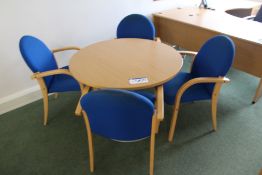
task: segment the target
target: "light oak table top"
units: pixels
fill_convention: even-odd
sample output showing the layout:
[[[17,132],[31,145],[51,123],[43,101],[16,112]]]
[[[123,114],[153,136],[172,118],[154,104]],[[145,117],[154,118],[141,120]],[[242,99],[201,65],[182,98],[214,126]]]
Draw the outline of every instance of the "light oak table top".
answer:
[[[161,85],[174,77],[180,70],[183,64],[183,60],[180,54],[173,48],[165,44],[155,41],[140,39],[111,39],[113,40],[104,41],[93,44],[82,49],[72,57],[69,65],[70,71],[78,81],[86,85],[97,88],[104,88],[127,89],[133,90],[154,87]],[[144,77],[148,79],[148,83],[136,84],[130,84],[129,80],[133,78],[142,78]]]

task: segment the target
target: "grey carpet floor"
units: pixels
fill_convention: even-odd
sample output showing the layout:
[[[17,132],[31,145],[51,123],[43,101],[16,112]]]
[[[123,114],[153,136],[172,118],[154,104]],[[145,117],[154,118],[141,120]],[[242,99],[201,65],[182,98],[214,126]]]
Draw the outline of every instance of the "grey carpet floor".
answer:
[[[262,100],[251,106],[251,101],[258,83],[258,79],[232,68],[228,75],[232,82],[222,87],[218,105],[218,132],[212,132],[210,101],[204,101],[181,105],[174,142],[170,144],[167,139],[172,106],[165,106],[165,118],[160,127],[159,133],[156,138],[155,163],[155,175],[190,175],[194,174],[201,175],[257,175],[262,166]],[[76,175],[91,174],[89,170],[88,145],[84,124],[82,118],[74,116],[74,110],[79,97],[79,93],[66,93],[60,95],[58,99],[50,98],[49,124],[45,128],[42,124],[42,101],[40,100],[0,116],[0,175]],[[94,175],[140,175],[149,173],[149,139],[134,143],[119,143],[94,135],[95,161],[95,170]]]

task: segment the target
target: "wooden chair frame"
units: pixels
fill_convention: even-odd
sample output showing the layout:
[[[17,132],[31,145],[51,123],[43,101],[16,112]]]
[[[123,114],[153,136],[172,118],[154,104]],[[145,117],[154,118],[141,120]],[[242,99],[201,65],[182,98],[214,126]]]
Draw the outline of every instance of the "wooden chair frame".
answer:
[[[215,132],[217,129],[217,115],[216,117],[217,109],[217,102],[220,90],[223,84],[223,83],[227,83],[231,81],[228,78],[224,77],[198,77],[200,78],[195,78],[188,81],[179,88],[176,95],[175,102],[173,110],[173,115],[171,121],[170,127],[169,134],[168,138],[169,142],[173,142],[174,134],[176,126],[176,123],[178,115],[180,104],[181,98],[183,94],[187,89],[196,84],[205,83],[215,83],[215,85],[212,94],[211,102],[212,120],[212,125]],[[188,54],[194,56],[197,54],[197,52],[185,51],[178,51],[182,54]],[[192,70],[192,65],[194,64],[192,63],[191,68]],[[193,62],[194,62],[194,57],[193,58]]]
[[[163,120],[162,117],[161,118],[159,114],[158,116],[156,110],[152,118],[151,134],[150,139],[150,157],[149,170],[149,174],[152,175],[154,174],[154,162],[155,144],[155,137],[157,130],[157,126],[160,121]],[[83,116],[86,128],[87,135],[88,141],[89,159],[90,172],[93,173],[94,171],[94,147],[93,142],[92,133],[88,117],[85,111],[82,111]]]
[[[48,118],[48,90],[46,84],[44,80],[44,76],[45,77],[53,75],[64,74],[72,76],[72,74],[68,71],[70,70],[64,69],[55,69],[57,70],[53,70],[42,72],[38,72],[34,73],[31,77],[32,79],[36,79],[37,80],[41,90],[43,96],[44,114],[43,121],[44,126],[48,125],[47,124]],[[53,53],[69,50],[80,50],[80,48],[76,47],[63,47],[65,48],[61,48],[52,50]],[[81,93],[84,88],[84,86],[79,82]],[[55,97],[56,96],[59,94],[55,93]]]
[[[158,131],[158,127],[160,122],[164,119],[164,113],[163,90],[163,86],[158,86],[156,89],[157,96],[156,103],[155,102],[156,109],[153,115],[152,120],[151,130],[150,143],[150,162],[149,169],[150,175],[153,175],[154,173],[154,162],[155,142],[155,136]],[[92,133],[88,117],[85,111],[82,111],[82,113],[84,120],[85,123],[88,140],[89,156],[90,171],[93,172],[94,172],[94,149],[93,142]]]

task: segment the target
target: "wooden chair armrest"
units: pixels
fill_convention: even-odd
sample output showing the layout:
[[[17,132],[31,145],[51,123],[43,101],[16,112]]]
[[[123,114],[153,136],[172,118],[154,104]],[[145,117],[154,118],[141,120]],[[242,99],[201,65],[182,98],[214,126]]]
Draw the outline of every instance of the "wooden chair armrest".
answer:
[[[155,101],[156,109],[156,114],[157,120],[162,121],[164,118],[164,103],[163,90],[163,86],[158,86],[156,90],[156,103]]]
[[[34,79],[42,78],[48,76],[60,74],[64,74],[72,76],[72,74],[68,71],[70,70],[64,69],[55,69],[57,70],[52,70],[44,72],[37,72],[32,75],[31,78]]]
[[[53,53],[64,51],[69,50],[80,50],[80,48],[75,46],[71,46],[67,47],[55,49],[52,50]]]
[[[197,55],[198,52],[190,51],[176,51],[182,55],[189,55],[193,56]]]
[[[201,77],[192,79],[189,81],[187,81],[193,83],[191,84],[206,83],[226,83],[231,82],[229,81],[231,80],[226,77]]]
[[[176,51],[182,55],[182,57],[183,59],[185,55],[189,55],[192,56],[192,62],[190,68],[190,72],[191,72],[193,64],[195,60],[195,56],[196,56],[198,52],[190,51]]]
[[[180,87],[180,89],[179,89],[177,94],[180,94],[182,97],[182,95],[187,89],[193,85],[197,84],[206,83],[227,83],[231,81],[228,78],[224,77],[198,77],[200,78],[195,78],[190,80]]]
[[[156,41],[161,43],[161,41],[160,37],[156,37],[155,40]]]

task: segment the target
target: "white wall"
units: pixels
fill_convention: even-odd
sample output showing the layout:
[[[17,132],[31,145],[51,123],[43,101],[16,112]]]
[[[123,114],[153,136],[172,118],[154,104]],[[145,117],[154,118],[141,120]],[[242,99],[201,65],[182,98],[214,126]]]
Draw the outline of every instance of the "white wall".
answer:
[[[19,40],[25,34],[33,35],[41,39],[51,48],[56,48],[71,45],[83,47],[91,43],[112,38],[114,39],[117,25],[123,17],[131,13],[141,13],[149,16],[154,12],[179,6],[192,5],[193,0],[164,0],[160,1],[146,0],[0,0],[0,22],[1,20],[0,32],[0,105],[7,101],[30,92],[37,89],[37,82],[30,79],[31,72],[25,64],[20,54],[18,46]],[[57,55],[59,64],[63,65],[67,63],[71,53],[66,53]],[[67,57],[66,59],[61,57]]]

